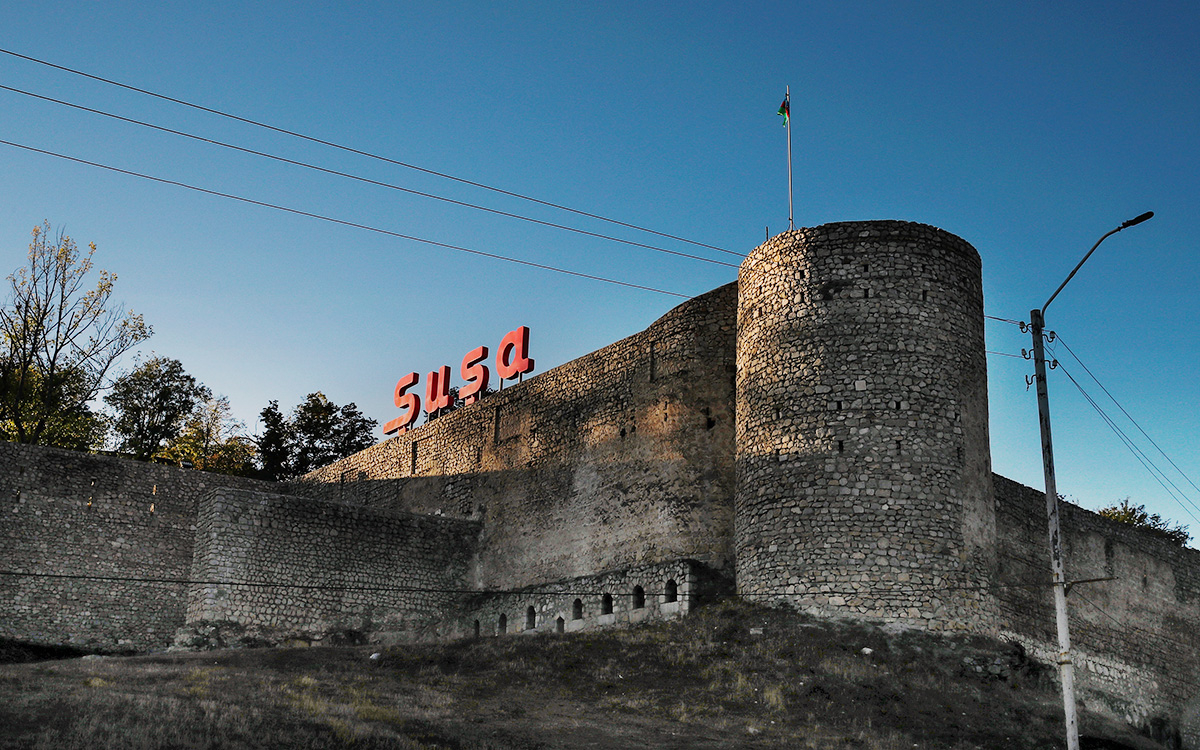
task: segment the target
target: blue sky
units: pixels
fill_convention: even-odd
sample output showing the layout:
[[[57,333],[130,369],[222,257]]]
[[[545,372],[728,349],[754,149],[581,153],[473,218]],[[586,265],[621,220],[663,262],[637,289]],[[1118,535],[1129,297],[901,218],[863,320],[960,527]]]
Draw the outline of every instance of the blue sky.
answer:
[[[478,3],[177,3],[7,2],[0,47],[392,158],[743,253],[787,226],[785,140],[777,110],[786,84],[792,89],[796,222],[805,227],[838,220],[903,219],[937,225],[973,243],[983,258],[987,314],[1020,320],[1042,303],[1101,234],[1146,209],[1156,218],[1109,239],[1047,311],[1048,322],[1193,482],[1200,482],[1197,358],[1200,353],[1200,258],[1195,229],[1200,218],[1200,5],[1183,1],[1150,3]],[[166,186],[0,145],[0,267],[5,273],[21,264],[31,228],[45,219],[82,242],[98,243],[97,264],[118,274],[117,295],[156,329],[144,350],[170,356],[231,402],[250,429],[270,398],[289,408],[317,389],[339,404],[353,401],[381,423],[396,415],[390,392],[400,374],[457,364],[467,351],[528,324],[539,372],[642,329],[681,300],[467,255]],[[256,158],[0,91],[0,139],[415,236],[692,295],[735,279],[735,270],[506,219]],[[615,227],[269,132],[0,54],[0,84],[411,188],[718,260],[732,256]],[[1060,370],[1050,380],[1060,490],[1090,508],[1128,496],[1200,533],[1200,509],[1172,499],[1102,422]],[[998,473],[1041,487],[1036,402],[1024,385],[1030,362],[989,356],[993,462]],[[988,349],[1017,355],[1029,340],[1013,324],[988,322]],[[1066,369],[1099,400],[1107,398],[1060,348]],[[1127,421],[1122,424],[1163,467],[1172,469]],[[1200,492],[1172,473],[1193,504]]]

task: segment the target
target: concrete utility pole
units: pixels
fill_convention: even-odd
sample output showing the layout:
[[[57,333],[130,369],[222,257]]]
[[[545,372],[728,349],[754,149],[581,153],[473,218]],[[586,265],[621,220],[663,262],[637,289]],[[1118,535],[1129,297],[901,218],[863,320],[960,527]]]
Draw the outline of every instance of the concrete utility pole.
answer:
[[[1153,216],[1153,212],[1146,212],[1124,223],[1102,236],[1041,308],[1030,311],[1030,329],[1033,341],[1033,349],[1045,483],[1045,490],[1059,649],[1058,660],[1063,697],[1068,750],[1079,750],[1078,730],[1074,689],[1074,682],[1066,599],[1068,586],[1065,579],[1054,465],[1043,337],[1045,310],[1102,242],[1114,233],[1147,220]]]

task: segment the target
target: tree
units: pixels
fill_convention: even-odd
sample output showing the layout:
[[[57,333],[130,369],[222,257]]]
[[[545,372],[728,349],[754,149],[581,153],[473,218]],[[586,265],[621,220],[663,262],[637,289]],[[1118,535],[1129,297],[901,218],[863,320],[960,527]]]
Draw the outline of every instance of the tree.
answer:
[[[0,421],[6,439],[29,444],[53,444],[71,448],[94,442],[98,425],[87,404],[97,395],[114,360],[152,334],[140,315],[111,308],[110,302],[115,276],[101,270],[95,288],[85,288],[85,278],[93,268],[94,243],[83,256],[72,239],[61,232],[52,241],[49,223],[34,228],[26,265],[7,277],[10,293],[0,312]]]
[[[104,400],[114,411],[113,430],[118,438],[117,449],[133,454],[137,460],[148,460],[168,442],[178,437],[188,417],[203,403],[213,398],[211,391],[186,373],[178,360],[161,357],[153,357],[131,371],[117,378]]]
[[[276,401],[272,401],[261,413],[263,432],[257,441],[261,477],[274,480],[292,479],[364,449],[373,444],[377,421],[365,417],[353,402],[339,408],[320,392],[310,393],[286,418],[281,412]]]
[[[106,442],[109,422],[104,414],[93,412],[88,403],[81,398],[73,397],[83,389],[83,378],[75,370],[65,370],[59,374],[55,391],[62,395],[61,401],[71,404],[46,415],[39,442],[43,444],[75,450],[90,451],[101,449]],[[0,397],[17,416],[16,421],[8,415],[0,418],[0,439],[8,441],[20,441],[16,425],[35,419],[40,407],[33,399],[21,397],[18,393],[6,391]],[[27,381],[34,392],[44,389],[39,371],[29,372]]]
[[[291,456],[291,429],[287,419],[280,411],[277,400],[272,400],[260,414],[263,430],[262,435],[256,440],[257,444],[260,476],[273,480],[278,480],[288,476]]]
[[[1139,527],[1181,546],[1186,546],[1191,537],[1186,526],[1164,519],[1159,514],[1151,514],[1146,511],[1144,505],[1133,505],[1129,497],[1118,503],[1100,509],[1096,512],[1105,518]]]
[[[188,463],[197,469],[217,473],[248,476],[254,473],[253,459],[255,454],[254,442],[244,434],[244,424],[233,418],[228,399],[224,396],[215,398],[210,396],[199,403],[187,418],[179,435],[168,443],[161,455],[180,464]]]

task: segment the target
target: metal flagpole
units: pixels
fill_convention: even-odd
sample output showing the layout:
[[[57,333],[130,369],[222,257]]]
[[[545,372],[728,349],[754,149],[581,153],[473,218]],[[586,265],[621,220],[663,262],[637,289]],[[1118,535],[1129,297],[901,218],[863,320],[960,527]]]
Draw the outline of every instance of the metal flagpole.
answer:
[[[789,209],[789,230],[795,230],[793,218],[793,199],[792,176],[792,158],[791,137],[790,114],[790,84],[785,89],[785,95],[787,135],[788,179]]]

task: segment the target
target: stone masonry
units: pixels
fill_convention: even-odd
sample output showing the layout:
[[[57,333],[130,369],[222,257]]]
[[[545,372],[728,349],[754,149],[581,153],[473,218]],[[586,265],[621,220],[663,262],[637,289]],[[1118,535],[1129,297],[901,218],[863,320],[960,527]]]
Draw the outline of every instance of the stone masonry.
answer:
[[[994,605],[979,587],[992,578],[995,536],[987,430],[986,371],[979,255],[967,243],[938,229],[905,222],[849,222],[783,233],[754,251],[743,264],[739,278],[737,414],[736,573],[739,595],[786,602],[822,612],[908,623],[926,628],[988,631],[994,628]]]
[[[459,608],[467,566],[474,550],[479,524],[473,521],[392,513],[307,498],[234,489],[219,489],[204,497],[197,521],[187,611],[187,622],[232,620],[295,633],[316,634],[345,630],[411,634],[429,621]]]
[[[331,642],[339,631],[381,642],[569,631],[675,617],[724,592],[835,616],[928,629],[978,631],[1018,641],[1043,661],[1055,660],[1042,493],[991,474],[979,254],[962,239],[927,225],[888,221],[840,223],[785,232],[750,253],[735,283],[691,299],[631,336],[284,485],[50,449],[0,444],[0,637],[112,650],[164,648],[179,627],[244,629],[267,641]],[[1107,579],[1075,586],[1069,599],[1081,701],[1196,750],[1200,743],[1200,553],[1067,504],[1061,514],[1069,579]]]
[[[0,618],[0,636],[47,644],[65,644],[111,650],[160,648],[170,643],[174,631],[183,624],[188,574],[192,563],[198,501],[203,494],[217,487],[273,488],[274,484],[66,450],[0,442],[0,572]]]

